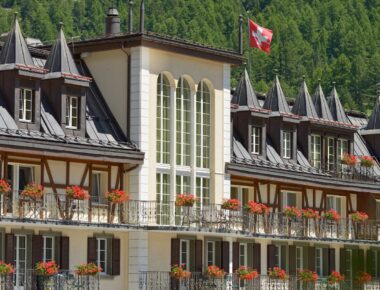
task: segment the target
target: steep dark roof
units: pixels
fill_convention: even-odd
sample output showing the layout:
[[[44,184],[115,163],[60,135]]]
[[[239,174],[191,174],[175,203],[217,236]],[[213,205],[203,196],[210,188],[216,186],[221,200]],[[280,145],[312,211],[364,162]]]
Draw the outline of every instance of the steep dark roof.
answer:
[[[301,85],[299,93],[292,108],[292,113],[301,116],[305,116],[309,118],[312,118],[317,119],[318,117],[311,98],[305,81],[303,81]]]
[[[263,108],[269,110],[276,112],[280,112],[289,114],[291,113],[289,107],[282,89],[277,74],[276,76],[273,83],[273,84],[268,93],[264,103]]]
[[[260,108],[260,106],[256,95],[251,84],[247,70],[245,69],[243,73],[242,74],[235,92],[234,93],[231,102],[233,104],[239,105],[240,109],[243,109],[245,106],[248,111],[251,108]]]
[[[11,64],[16,64],[35,67],[26,43],[21,31],[17,18],[15,17],[12,29],[11,30],[8,35],[4,45],[1,51],[0,58],[0,65]]]
[[[328,103],[330,111],[334,120],[338,122],[345,123],[349,123],[349,121],[347,117],[344,109],[341,103],[337,92],[335,86],[334,86],[328,99]]]
[[[366,130],[380,129],[380,97],[379,97],[374,108],[367,125],[366,127]]]
[[[313,97],[313,102],[316,112],[319,117],[320,118],[325,120],[334,121],[334,118],[333,118],[329,107],[320,84],[319,83],[315,93]]]
[[[59,30],[57,40],[53,46],[50,54],[45,65],[45,69],[47,69],[48,73],[58,73],[57,76],[61,76],[61,73],[65,74],[74,75],[79,75],[79,72],[77,68],[71,53],[67,45],[64,33],[62,27]]]

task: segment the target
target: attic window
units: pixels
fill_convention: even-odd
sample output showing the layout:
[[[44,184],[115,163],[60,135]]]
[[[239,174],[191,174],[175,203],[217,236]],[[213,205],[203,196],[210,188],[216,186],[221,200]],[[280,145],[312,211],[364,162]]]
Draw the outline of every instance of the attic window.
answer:
[[[66,99],[66,128],[71,129],[77,129],[78,127],[78,97],[71,96],[67,96]]]
[[[282,157],[286,159],[290,159],[293,157],[292,154],[293,148],[292,150],[293,144],[293,132],[289,131],[283,131],[282,140]]]
[[[252,126],[251,129],[251,153],[256,155],[261,154],[261,147],[262,131],[261,127]]]
[[[19,120],[23,122],[32,122],[33,114],[33,91],[29,89],[26,89],[22,88],[21,90],[20,88],[19,108]]]

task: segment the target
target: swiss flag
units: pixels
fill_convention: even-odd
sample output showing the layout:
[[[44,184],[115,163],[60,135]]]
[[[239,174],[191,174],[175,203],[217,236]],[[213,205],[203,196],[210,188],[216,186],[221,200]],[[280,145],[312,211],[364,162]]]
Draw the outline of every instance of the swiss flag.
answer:
[[[270,45],[272,38],[273,33],[272,30],[262,27],[257,24],[251,20],[249,20],[249,27],[250,43],[250,47],[254,47],[259,48],[259,49],[268,53],[270,52]]]

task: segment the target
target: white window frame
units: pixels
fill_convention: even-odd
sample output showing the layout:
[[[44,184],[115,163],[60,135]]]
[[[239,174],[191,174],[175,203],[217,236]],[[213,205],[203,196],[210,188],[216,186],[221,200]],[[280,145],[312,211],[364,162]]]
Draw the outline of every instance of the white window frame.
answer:
[[[239,243],[239,266],[248,266],[248,252],[247,254],[248,247],[247,243]],[[243,252],[242,250],[243,248]],[[243,265],[242,263],[243,261]]]
[[[300,208],[300,200],[301,196],[299,192],[281,191],[281,195],[282,201],[281,199],[282,204],[282,208],[284,209],[289,206],[294,206],[298,208]],[[294,205],[288,203],[288,200],[290,195],[294,195],[295,196],[296,204]]]
[[[77,96],[66,96],[66,128],[69,129],[78,129],[79,117],[79,97]],[[74,114],[74,111],[76,111],[76,114]],[[74,100],[76,104],[72,104],[74,103]]]
[[[327,168],[329,171],[333,171],[335,168],[335,158],[336,154],[335,143],[335,139],[331,137],[328,137],[327,140]]]
[[[242,205],[241,210],[242,212],[244,209],[244,207],[248,202],[250,200],[251,192],[253,189],[254,188],[243,186],[231,186],[231,199],[238,199]],[[236,194],[232,191],[236,190]]]
[[[33,90],[25,88],[21,88],[20,90],[19,103],[19,121],[24,122],[31,123],[33,120]],[[30,118],[26,118],[28,113],[30,113]]]
[[[55,237],[53,236],[43,236],[43,260],[44,262],[48,262],[50,261],[55,260]],[[47,240],[50,239],[51,241],[51,250],[52,254],[51,255],[51,259],[47,259],[46,255],[47,251]]]
[[[15,264],[14,262],[15,267],[16,285],[14,286],[25,286],[26,278],[27,263],[28,251],[28,242],[27,235],[20,234],[16,234],[15,237]],[[25,255],[24,260],[20,260],[20,250],[22,249],[26,250],[25,251]],[[25,247],[20,249],[20,240],[21,238],[25,239],[24,243]],[[25,266],[24,268],[20,268],[20,262],[24,262]]]
[[[293,157],[293,131],[287,130],[283,130],[282,133],[282,157],[285,159],[292,159]]]
[[[192,94],[189,82],[183,77],[181,77],[178,83],[178,86],[176,92],[176,132],[175,130],[176,149],[179,145],[180,150],[176,152],[176,166],[191,166],[191,146],[193,137],[191,128],[192,110],[192,103],[193,101]],[[188,101],[185,97],[185,90],[184,85],[186,82],[188,87],[189,92]],[[189,102],[189,106],[188,111],[184,110],[186,102]],[[189,143],[185,143],[186,135],[189,135]],[[185,131],[186,123],[188,123],[189,131]],[[180,102],[180,108],[177,107],[177,102]],[[178,134],[181,137],[178,141]],[[178,113],[180,110],[180,116]]]
[[[196,166],[199,168],[210,168],[210,163],[211,135],[210,137],[211,129],[211,93],[209,88],[206,83],[202,80],[198,86],[198,90],[196,96],[195,102],[196,126]],[[208,117],[208,123],[204,122],[204,119]],[[199,104],[200,111],[197,110]],[[208,112],[206,109],[208,106]],[[207,88],[207,91],[204,89]]]
[[[315,265],[316,273],[319,275],[317,276],[323,277],[323,248],[318,247],[316,248],[315,249]]]
[[[276,249],[275,254],[275,266],[282,268],[281,267],[282,253],[281,249],[281,245],[275,245]]]
[[[296,270],[299,271],[297,270],[302,270],[303,268],[303,255],[304,255],[303,251],[303,247],[301,247],[297,246],[296,249]]]
[[[165,224],[169,223],[170,219],[170,183],[171,175],[168,173],[157,173],[156,176],[156,188],[157,186],[156,198],[158,210],[159,216],[158,214],[157,222],[160,224]],[[167,182],[164,182],[164,176],[167,176]],[[168,192],[164,192],[164,188],[168,187]]]
[[[208,178],[200,177],[196,177],[196,197],[200,199],[199,200],[197,203],[201,209],[202,207],[210,205],[210,197],[211,199],[210,192],[210,179]],[[208,183],[208,186],[205,186],[205,183]]]
[[[262,127],[252,125],[251,128],[251,154],[258,155],[262,154],[261,153],[262,131]]]
[[[107,252],[108,248],[107,239],[105,238],[96,238],[97,242],[96,252],[97,256],[97,265],[102,268],[102,273],[107,273]],[[105,261],[101,261],[100,256],[101,252],[104,252],[104,260]],[[104,249],[101,249],[100,247],[102,242],[104,242]],[[104,263],[104,266],[102,266],[102,262]]]
[[[190,240],[180,239],[180,265],[185,265],[186,269],[189,270],[190,270]],[[183,259],[183,254],[185,254],[186,260],[185,262]],[[183,245],[186,245],[186,247],[184,250]]]
[[[102,201],[102,185],[103,173],[99,171],[92,171],[92,185],[93,187],[97,180],[96,188],[97,186],[98,188],[98,192],[97,196],[94,195],[93,188],[91,188],[90,197],[91,195],[92,202],[97,203],[101,203]],[[93,200],[96,196],[97,200]],[[94,177],[94,176],[99,176],[95,178]]]
[[[317,168],[321,168],[322,158],[322,139],[321,135],[313,134],[312,134],[310,139],[311,141],[310,152],[311,164],[312,166]]]
[[[157,117],[156,115],[157,132],[160,137],[157,136],[156,148],[157,152],[156,157],[157,158],[156,162],[160,164],[170,164],[171,160],[170,144],[171,134],[171,101],[172,89],[169,81],[167,77],[164,73],[161,73],[157,80]],[[169,94],[168,96],[164,94],[164,86],[168,86]],[[165,102],[164,99],[168,99],[167,101],[168,107],[164,106]],[[164,138],[166,133],[167,139]],[[165,84],[166,80],[168,84]],[[167,118],[164,117],[167,116]]]
[[[327,195],[326,198],[326,210],[333,209],[339,213],[342,216],[344,213],[345,212],[344,207],[345,206],[344,201],[345,201],[343,197],[341,196],[331,195]],[[338,209],[338,202],[339,200],[339,205],[340,209]]]
[[[214,265],[215,265],[215,253],[216,249],[215,246],[215,241],[207,241],[206,247],[207,246],[206,258],[207,266]],[[211,260],[209,259],[209,255],[211,255]],[[211,249],[209,247],[210,245]]]
[[[348,154],[349,152],[349,140],[341,138],[339,138],[337,144],[337,155],[339,158],[340,159],[344,157],[344,154]]]

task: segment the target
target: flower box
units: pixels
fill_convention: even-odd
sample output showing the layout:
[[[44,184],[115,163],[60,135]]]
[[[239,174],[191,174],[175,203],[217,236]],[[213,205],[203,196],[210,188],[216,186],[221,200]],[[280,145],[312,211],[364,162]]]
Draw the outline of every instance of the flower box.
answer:
[[[364,212],[357,211],[352,214],[351,213],[351,218],[353,222],[364,222],[368,220],[368,214]]]
[[[5,180],[4,179],[0,179],[0,194],[8,194],[10,193],[12,189],[11,190],[11,185]]]
[[[197,200],[197,198],[192,194],[180,194],[176,196],[176,198],[175,205],[178,206],[192,207]]]
[[[370,156],[364,156],[360,157],[360,162],[361,166],[368,168],[372,168],[373,167],[375,163],[374,159]]]
[[[261,214],[265,215],[269,214],[270,210],[270,207],[266,206],[266,205],[261,203],[257,203],[253,201],[248,201],[244,208],[247,213],[252,214]]]
[[[338,222],[340,221],[341,217],[334,209],[330,209],[329,211],[323,212],[322,216],[327,220]]]
[[[278,267],[274,267],[273,269],[269,269],[268,274],[268,276],[272,279],[287,280],[288,278],[288,274],[287,276],[286,271]]]
[[[86,190],[79,186],[69,186],[71,187],[67,187],[65,191],[67,200],[68,199],[79,200],[87,200],[91,197],[90,196]]]
[[[89,262],[91,263],[86,263],[76,266],[76,268],[75,272],[77,275],[84,276],[92,276],[96,275],[101,272],[102,272],[102,268],[97,266],[95,263]]]
[[[14,269],[13,265],[9,263],[10,264],[5,263],[2,261],[0,261],[0,275],[9,275],[13,273],[14,273]]]
[[[53,261],[47,262],[42,262],[42,261],[37,263],[35,268],[37,276],[49,277],[57,274],[58,272],[59,267],[54,260]]]
[[[345,276],[339,273],[341,272],[336,271],[332,271],[332,273],[328,276],[327,280],[329,284],[336,284],[344,281]]]
[[[239,200],[235,199],[229,199],[225,201],[224,201],[222,205],[221,206],[222,209],[234,211],[238,211],[240,208],[241,204]]]
[[[302,209],[302,217],[310,219],[316,219],[320,218],[320,216],[318,212],[319,211],[316,211],[310,208],[306,209]]]
[[[363,273],[360,273],[356,280],[359,284],[364,284],[368,283],[372,281],[372,277],[369,273],[365,272],[361,272]]]
[[[318,274],[317,273],[307,269],[304,269],[299,271],[297,276],[298,280],[303,282],[306,283],[314,283],[316,282],[318,278]]]
[[[357,162],[357,157],[354,155],[348,154],[344,154],[343,158],[341,159],[341,163],[349,166],[354,166]]]
[[[191,274],[191,272],[185,270],[185,269],[184,265],[181,266],[176,264],[171,266],[170,276],[175,279],[181,280],[184,279],[189,278]]]
[[[301,212],[298,208],[294,207],[287,207],[284,209],[284,213],[286,217],[291,218],[297,218],[301,217]]]
[[[240,266],[235,272],[241,281],[242,280],[251,281],[251,280],[256,279],[259,275],[257,271],[244,266]]]
[[[115,204],[119,204],[129,200],[129,196],[125,191],[118,189],[116,189],[105,193],[105,198],[111,203]]]
[[[21,193],[22,196],[27,197],[28,197],[34,200],[42,198],[44,193],[43,191],[43,187],[34,183],[29,183],[31,184],[26,185]]]
[[[225,272],[224,270],[219,268],[219,267],[214,265],[210,265],[209,267],[208,265],[207,273],[208,277],[213,278],[219,278],[219,279],[224,277],[226,273]]]

